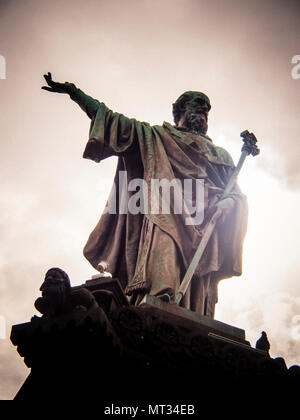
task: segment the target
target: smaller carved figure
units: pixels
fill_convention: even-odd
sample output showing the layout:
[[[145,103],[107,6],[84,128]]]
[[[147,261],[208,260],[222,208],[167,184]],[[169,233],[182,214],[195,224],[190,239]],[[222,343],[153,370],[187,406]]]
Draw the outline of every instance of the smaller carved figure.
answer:
[[[83,287],[81,288],[76,290],[72,290],[70,297],[69,306],[70,310],[75,308],[83,310],[87,310],[95,308],[99,306],[97,302],[93,293],[92,293],[87,289]]]
[[[35,302],[35,308],[40,312],[46,316],[54,316],[59,314],[65,311],[65,308],[69,299],[71,288],[70,280],[67,274],[60,268],[55,267],[50,269],[46,272],[45,279],[43,283],[40,288],[40,290],[42,293],[42,297],[39,297]]]

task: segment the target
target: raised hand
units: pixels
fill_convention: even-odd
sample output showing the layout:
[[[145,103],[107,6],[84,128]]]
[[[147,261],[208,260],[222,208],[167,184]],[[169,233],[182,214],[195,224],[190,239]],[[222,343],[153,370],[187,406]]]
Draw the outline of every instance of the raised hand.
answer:
[[[44,77],[48,85],[49,86],[42,86],[42,89],[52,92],[59,93],[70,93],[73,86],[74,88],[75,86],[75,85],[71,83],[67,82],[63,83],[56,82],[52,80],[52,76],[50,72],[47,73],[49,74],[45,74]]]

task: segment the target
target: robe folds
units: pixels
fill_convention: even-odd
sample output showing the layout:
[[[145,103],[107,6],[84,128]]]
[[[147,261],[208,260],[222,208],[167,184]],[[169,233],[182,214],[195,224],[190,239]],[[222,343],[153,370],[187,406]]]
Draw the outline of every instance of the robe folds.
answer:
[[[101,259],[108,262],[110,272],[119,279],[127,295],[132,296],[139,293],[159,294],[166,291],[174,296],[186,270],[193,257],[211,215],[208,209],[213,198],[221,196],[234,169],[234,164],[231,157],[223,148],[215,146],[207,136],[202,136],[178,129],[165,121],[162,126],[152,126],[147,123],[128,118],[107,108],[105,104],[98,102],[97,109],[92,118],[88,141],[82,157],[99,162],[111,156],[118,156],[118,164],[112,192],[115,196],[116,213],[112,214],[108,211],[112,197],[108,199],[107,208],[89,237],[84,249],[84,255],[95,268]],[[234,207],[223,223],[218,222],[198,266],[186,297],[186,306],[197,310],[197,304],[192,305],[188,302],[191,298],[196,299],[205,292],[202,288],[211,287],[204,282],[213,282],[214,286],[213,300],[217,302],[216,287],[219,280],[242,274],[242,247],[247,225],[247,201],[237,185],[230,194],[234,201]],[[143,214],[120,211],[124,200],[129,200],[135,192],[124,190],[121,196],[117,194],[125,170],[128,185],[133,179],[144,179],[149,186],[152,179],[182,180],[187,179],[204,180],[204,219],[200,225],[186,224],[187,213],[177,214],[173,211],[168,214],[151,212],[150,193],[146,199],[149,209]]]

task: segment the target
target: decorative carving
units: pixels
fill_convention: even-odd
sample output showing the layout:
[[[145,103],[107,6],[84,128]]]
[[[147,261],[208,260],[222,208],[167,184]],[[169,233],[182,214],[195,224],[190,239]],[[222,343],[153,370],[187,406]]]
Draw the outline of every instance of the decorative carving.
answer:
[[[142,329],[142,320],[140,316],[133,310],[129,309],[125,309],[120,311],[118,318],[118,321],[121,327],[125,328],[135,333],[140,333]]]
[[[60,268],[55,267],[50,269],[46,272],[45,279],[43,283],[40,288],[40,290],[42,293],[42,297],[38,298],[35,302],[35,308],[45,316],[54,316],[64,312],[70,295],[71,287],[70,280],[67,274]]]
[[[170,346],[175,346],[178,344],[179,340],[178,334],[175,328],[169,324],[165,323],[158,323],[155,330],[155,334],[157,338],[165,344],[169,345]]]
[[[87,289],[83,287],[82,288],[72,291],[71,291],[69,303],[69,308],[73,308],[82,309],[86,310],[98,307],[98,304],[95,297],[93,293],[92,293]]]
[[[198,335],[191,338],[190,349],[193,355],[195,356],[204,355],[209,358],[214,356],[213,348],[212,344],[208,338],[204,336],[200,335]]]
[[[85,384],[94,378],[102,376],[105,380],[101,392],[106,391],[110,395],[118,386],[122,393],[128,384],[128,374],[143,380],[141,390],[147,394],[149,382],[158,378],[162,393],[176,383],[176,378],[181,377],[190,380],[191,391],[195,391],[192,385],[198,377],[205,384],[232,380],[236,383],[248,382],[252,377],[260,383],[291,378],[292,383],[299,384],[299,367],[288,370],[282,358],[272,359],[265,352],[229,338],[211,332],[213,320],[208,327],[204,322],[181,318],[162,310],[156,312],[148,303],[137,307],[131,305],[118,307],[107,315],[96,301],[103,301],[103,295],[110,299],[111,295],[109,290],[94,289],[93,292],[79,285],[67,293],[68,300],[59,316],[34,317],[30,323],[13,326],[11,339],[27,366],[32,368],[31,385],[25,384],[19,393],[19,399],[23,398],[26,392],[35,399],[41,389],[47,389],[48,395],[53,395],[53,389],[68,387],[75,393],[79,382]],[[46,273],[43,298],[47,304],[50,295],[50,308],[60,308],[58,296],[65,296],[58,286],[60,282],[68,284],[68,279],[60,269],[51,270]],[[111,389],[107,388],[106,381],[111,377]],[[98,282],[92,282],[90,287],[97,287]],[[95,391],[88,389],[88,395]],[[57,378],[66,382],[62,384]],[[57,315],[57,311],[52,312]]]
[[[42,292],[42,297],[39,297],[35,302],[35,308],[46,317],[52,317],[66,313],[74,309],[85,310],[97,307],[98,304],[93,294],[89,290],[84,287],[72,289],[68,275],[60,268],[55,267],[50,269],[46,272],[45,279],[40,288]]]
[[[254,134],[249,132],[247,129],[240,134],[244,143],[243,148],[242,146],[242,151],[246,151],[247,153],[252,155],[255,156],[259,154],[261,152],[260,151],[257,147],[256,142],[257,144],[257,140]]]

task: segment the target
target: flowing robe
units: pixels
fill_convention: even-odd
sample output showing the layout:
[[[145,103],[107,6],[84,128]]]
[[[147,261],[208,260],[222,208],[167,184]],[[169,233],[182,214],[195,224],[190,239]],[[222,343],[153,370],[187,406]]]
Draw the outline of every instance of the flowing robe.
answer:
[[[148,210],[143,214],[134,214],[122,211],[124,200],[128,202],[132,196],[132,191],[123,190],[121,196],[117,194],[115,214],[105,211],[89,238],[84,248],[84,255],[95,268],[101,259],[108,262],[111,273],[119,279],[125,291],[131,298],[133,303],[139,303],[146,292],[155,295],[167,292],[174,297],[185,272],[196,250],[210,217],[208,209],[214,196],[220,197],[234,169],[232,158],[223,148],[215,146],[207,136],[202,136],[183,131],[165,122],[162,126],[151,126],[147,123],[128,118],[123,115],[110,110],[103,104],[85,95],[78,89],[71,97],[85,110],[92,120],[88,142],[84,151],[83,157],[99,162],[111,156],[119,156],[112,195],[119,191],[121,180],[119,174],[126,172],[128,184],[132,179],[143,179],[149,187],[152,179],[204,180],[204,219],[201,225],[186,225],[187,213],[177,214],[173,211],[168,214],[153,214],[151,210],[150,193],[148,197]],[[233,209],[225,221],[217,224],[182,303],[185,307],[213,317],[215,304],[217,300],[217,283],[222,279],[240,275],[242,271],[242,248],[247,222],[247,201],[237,186],[230,195],[234,201]],[[113,198],[111,195],[107,205],[107,210]]]

